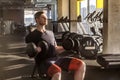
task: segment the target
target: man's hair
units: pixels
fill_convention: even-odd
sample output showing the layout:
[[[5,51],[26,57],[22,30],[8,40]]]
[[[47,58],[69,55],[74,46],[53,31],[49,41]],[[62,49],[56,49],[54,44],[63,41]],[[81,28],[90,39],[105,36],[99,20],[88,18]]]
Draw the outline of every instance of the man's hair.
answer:
[[[44,14],[44,11],[38,11],[40,12],[36,12],[34,16],[35,19],[40,17],[38,16],[41,16],[41,14]]]

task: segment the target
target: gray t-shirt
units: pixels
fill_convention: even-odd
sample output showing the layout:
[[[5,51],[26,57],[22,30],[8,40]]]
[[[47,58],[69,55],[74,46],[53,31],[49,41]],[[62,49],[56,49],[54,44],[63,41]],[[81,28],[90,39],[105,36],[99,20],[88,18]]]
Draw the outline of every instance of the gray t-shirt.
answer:
[[[46,30],[42,35],[42,39],[46,40],[47,42],[54,46],[56,46],[57,45],[53,32],[49,30]]]

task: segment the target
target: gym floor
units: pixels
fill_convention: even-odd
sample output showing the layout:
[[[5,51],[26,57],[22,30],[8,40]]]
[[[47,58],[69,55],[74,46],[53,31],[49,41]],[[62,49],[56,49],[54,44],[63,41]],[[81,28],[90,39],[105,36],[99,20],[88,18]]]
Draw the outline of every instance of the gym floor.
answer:
[[[18,35],[14,35],[14,36],[9,35],[1,36],[0,34],[0,80],[41,80],[37,78],[30,78],[30,76],[32,72],[34,64],[34,60],[29,58],[25,53],[25,49],[24,36],[19,35],[18,37]],[[97,60],[85,60],[84,58],[85,63],[87,64],[87,68],[85,78],[84,80],[120,80],[120,69],[102,69],[100,65],[95,61]],[[67,78],[65,79],[64,77],[63,80],[73,80],[71,79],[73,78],[69,79],[71,75],[67,76],[69,75],[65,75],[63,76]]]

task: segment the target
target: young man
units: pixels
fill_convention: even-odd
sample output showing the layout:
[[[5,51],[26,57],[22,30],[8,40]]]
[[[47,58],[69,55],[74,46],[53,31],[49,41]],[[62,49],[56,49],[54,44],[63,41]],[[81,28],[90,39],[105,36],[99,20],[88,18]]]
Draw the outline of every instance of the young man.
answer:
[[[55,56],[57,50],[57,53],[60,53],[65,50],[61,47],[63,46],[57,46],[57,44],[55,40],[53,32],[49,30],[46,30],[45,26],[47,25],[47,17],[45,13],[43,12],[38,12],[34,15],[36,22],[36,30],[35,30],[29,34],[27,35],[25,39],[26,43],[30,43],[31,42],[33,43],[38,47],[36,48],[37,52],[37,56],[35,58],[36,63],[39,67],[40,72],[45,73],[50,77],[51,77],[51,80],[61,80],[61,71],[63,70],[70,71],[74,71],[74,80],[83,80],[85,75],[86,66],[84,62],[82,60],[75,58],[71,57],[73,58],[68,57],[70,58],[66,57],[58,58]],[[42,48],[38,46],[38,44],[41,40],[45,40],[46,42],[50,44],[49,49],[49,54],[46,54],[49,56],[43,56],[44,54],[44,52],[42,52]],[[56,62],[52,63],[54,62],[50,62],[54,60]],[[40,66],[38,65],[43,64]]]

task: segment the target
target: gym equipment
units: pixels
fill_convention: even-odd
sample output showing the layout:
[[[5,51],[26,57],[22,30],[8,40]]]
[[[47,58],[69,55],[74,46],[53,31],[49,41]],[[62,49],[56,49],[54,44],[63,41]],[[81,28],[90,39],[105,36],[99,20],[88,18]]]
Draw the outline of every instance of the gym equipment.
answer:
[[[66,33],[66,35],[63,35],[64,39],[63,37],[63,41],[62,45],[65,50],[74,50],[78,49],[80,44],[78,38],[77,40],[77,36],[76,38],[74,37],[78,35],[75,33],[68,33],[70,34]]]
[[[60,29],[61,27],[62,31],[69,31],[69,30],[68,17],[67,16],[65,17],[61,17],[57,22],[59,27],[58,28]],[[59,32],[59,30],[57,31]]]
[[[27,53],[30,58],[31,58],[36,56],[37,54],[37,50],[36,49],[37,47],[34,43],[30,42],[32,43],[27,43],[26,50],[26,55]],[[49,48],[48,43],[45,41],[40,41],[38,44],[39,48],[40,46],[42,51],[41,52],[45,54],[47,54],[47,52]]]
[[[101,11],[93,11],[95,12],[91,13],[92,15],[88,17],[87,15],[86,18],[84,19],[86,19],[88,24],[90,25],[91,31],[93,34],[94,35],[98,35],[102,36],[102,31],[101,31],[103,27],[103,21],[102,23],[103,19],[103,10],[99,10]]]
[[[85,57],[86,58],[91,58],[89,59],[93,58],[97,58],[96,57],[99,47],[98,46],[92,37],[85,37],[81,40],[80,44],[81,42],[81,49],[80,47],[81,56]]]
[[[42,51],[41,52],[45,54],[47,54],[49,47],[48,43],[47,42],[43,40],[44,41],[40,41],[38,44],[39,48],[40,46]]]
[[[74,47],[73,48],[74,51],[79,51],[79,50],[81,47],[81,43],[80,43],[83,38],[84,38],[83,35],[77,34],[76,34],[73,39],[74,43]]]
[[[24,53],[29,54],[27,55],[31,58],[35,56],[37,52],[36,49],[37,48],[35,44],[31,42],[32,43],[27,43],[26,48],[26,52]]]
[[[68,36],[71,34],[69,33],[71,32],[67,31],[63,33],[62,37],[62,41],[63,41],[68,38]]]
[[[67,56],[73,56],[71,57],[81,58],[80,50],[81,46],[80,42],[83,38],[83,36],[79,34],[72,32],[74,33],[69,33],[69,35],[66,35],[65,39],[64,40],[62,45],[65,50],[66,50],[65,53]]]
[[[104,68],[120,68],[120,54],[100,54],[102,55],[98,55],[97,58],[97,62]]]
[[[70,38],[67,39],[62,42],[63,49],[64,48],[66,50],[72,50],[72,49],[74,46],[74,41]]]
[[[85,30],[82,30],[84,34],[83,35],[84,37],[88,36],[86,37],[90,37],[93,38],[94,43],[96,43],[96,45],[98,48],[97,47],[98,51],[97,49],[96,53],[97,51],[96,56],[100,53],[102,53],[103,49],[102,46],[103,48],[103,40],[102,35],[99,31],[100,28],[101,30],[102,26],[99,20],[102,16],[103,15],[103,11],[94,11],[93,13],[89,13],[86,17],[85,20],[86,18],[86,22],[82,23],[80,21],[80,26],[81,30],[82,28]],[[83,52],[82,48],[81,51]],[[86,36],[84,36],[85,34]],[[87,34],[89,35],[86,35]]]
[[[98,38],[89,36],[84,36],[73,32],[73,33],[68,32],[70,33],[66,32],[63,36],[63,41],[62,45],[65,50],[69,50],[76,51],[78,54],[79,56],[79,54],[83,57],[91,59],[95,59],[97,56],[98,52],[102,52],[101,51],[100,49],[102,45],[103,44],[99,45],[98,41],[99,43]]]
[[[64,39],[62,45],[65,50],[71,50],[79,52],[80,47],[81,49],[81,44],[80,43],[81,41],[84,37],[82,35],[72,32],[74,33],[69,33],[68,35],[67,32],[65,36],[64,34]]]

